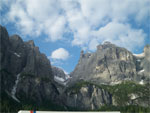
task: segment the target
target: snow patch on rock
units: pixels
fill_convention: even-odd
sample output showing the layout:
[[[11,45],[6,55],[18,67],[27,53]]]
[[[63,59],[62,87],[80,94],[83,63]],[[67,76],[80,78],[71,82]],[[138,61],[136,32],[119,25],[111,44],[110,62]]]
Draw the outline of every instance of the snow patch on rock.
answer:
[[[54,80],[58,83],[62,85],[66,86],[67,82],[68,81],[63,79],[63,78],[56,76],[54,76]]]
[[[143,73],[144,72],[144,68],[143,70],[140,70],[139,73]]]
[[[114,85],[121,84],[121,81],[114,81],[113,83],[112,81],[110,85]]]
[[[144,81],[142,80],[138,83],[142,85],[144,84]]]
[[[142,58],[146,55],[143,53],[139,54],[133,54],[134,56],[140,58]]]
[[[17,56],[17,57],[21,57],[19,54],[15,53],[13,54]]]
[[[65,80],[63,78],[56,76],[54,76],[54,80],[57,81],[64,82]]]
[[[139,59],[136,61],[140,62],[142,60]]]
[[[18,102],[20,102],[16,97],[15,95],[16,93],[17,86],[19,82],[20,78],[20,72],[17,76],[17,78],[15,82],[15,85],[14,85],[12,90],[11,93],[12,98]]]
[[[129,95],[131,99],[132,100],[133,100],[139,97],[139,96],[135,94],[131,94]]]
[[[67,73],[65,77],[66,79],[66,80],[71,78]]]

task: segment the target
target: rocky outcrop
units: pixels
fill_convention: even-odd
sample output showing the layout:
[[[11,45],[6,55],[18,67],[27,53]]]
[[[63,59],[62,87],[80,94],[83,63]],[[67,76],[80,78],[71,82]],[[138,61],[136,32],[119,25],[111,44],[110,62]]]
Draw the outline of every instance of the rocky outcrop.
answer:
[[[144,73],[149,79],[150,81],[150,45],[146,45],[144,48],[144,51],[145,55],[144,59],[142,63],[143,68],[145,71],[145,73]]]
[[[144,67],[145,65],[145,68],[149,68],[149,62],[147,58],[150,58],[148,57],[140,57],[140,60],[144,63],[138,64],[140,62],[137,62],[139,59],[129,51],[124,48],[118,47],[116,45],[112,44],[109,42],[105,42],[104,44],[100,45],[97,46],[97,51],[93,53],[84,53],[82,50],[81,52],[79,61],[75,69],[71,74],[71,77],[73,77],[72,81],[69,83],[75,83],[73,82],[80,80],[78,79],[82,79],[86,81],[90,81],[99,84],[108,84],[112,85],[117,84],[125,80],[137,81],[138,83],[141,79],[141,76],[138,76],[138,72],[142,70]],[[150,52],[149,51],[147,46],[145,49],[145,51],[147,55],[148,56]],[[141,60],[143,59],[145,59],[145,60]],[[146,61],[147,63],[147,64],[145,63]]]
[[[70,75],[69,75],[63,71],[63,69],[53,66],[52,67],[52,71],[54,78],[55,81],[58,82],[68,82],[69,79],[71,79]]]
[[[63,69],[53,66],[52,67],[52,73],[54,77],[55,84],[60,94],[62,94],[65,89],[67,86],[68,81],[72,78],[67,74],[65,74],[65,71],[64,73]]]
[[[133,54],[136,59],[136,67],[137,75],[139,80],[143,81],[143,84],[145,82],[149,82],[150,78],[150,45],[146,45],[144,48],[144,49],[143,53],[139,54]]]
[[[117,106],[136,105],[148,107],[149,105],[149,101],[144,98],[149,98],[149,90],[148,85],[149,87],[150,74],[149,76],[150,70],[150,45],[146,45],[142,54],[133,54],[129,51],[124,48],[119,47],[109,42],[106,42],[101,45],[97,45],[97,51],[93,53],[86,53],[82,50],[80,54],[80,58],[78,63],[74,71],[70,74],[72,78],[70,82],[69,81],[69,85],[72,85],[81,80],[99,85],[100,86],[106,85],[105,86],[105,91],[109,91],[112,96],[112,105]],[[78,97],[77,93],[73,93],[73,95],[76,95],[78,99]],[[71,97],[75,99],[75,96]],[[72,101],[71,103],[69,103],[71,106]],[[80,98],[79,100],[76,101],[80,101]],[[131,87],[133,88],[128,88]],[[122,96],[119,95],[121,94]]]
[[[53,75],[63,79],[65,80],[63,81],[67,80],[67,77],[63,70],[57,67],[53,66],[52,65],[52,69]]]
[[[149,98],[149,89],[147,81],[149,81],[150,65],[150,45],[145,46],[143,54],[137,55],[133,54],[129,51],[124,48],[119,47],[109,42],[105,42],[104,44],[97,46],[97,51],[94,53],[85,53],[81,50],[80,59],[74,71],[70,74],[72,78],[67,75],[59,68],[51,66],[50,62],[45,55],[41,53],[32,40],[25,42],[17,35],[9,36],[6,29],[0,25],[0,81],[1,85],[0,94],[2,93],[12,99],[20,105],[35,105],[42,108],[47,104],[54,105],[50,103],[54,103],[68,110],[72,108],[75,110],[95,110],[101,108],[102,106],[117,105],[115,106],[124,105],[135,105],[148,106],[149,102],[147,98]],[[135,84],[120,84],[124,81],[132,81],[136,82]],[[137,85],[137,81],[139,84]],[[8,103],[7,98],[6,101]]]
[[[111,105],[112,103],[112,101],[111,94],[106,91],[103,89],[93,84],[87,83],[79,83],[72,87],[68,88],[64,94],[63,98],[64,104],[65,105],[68,107],[71,107],[78,110],[94,110],[98,109],[102,106],[107,105]]]
[[[41,102],[45,99],[50,100],[56,99],[59,94],[55,85],[54,82],[52,71],[51,67],[50,62],[44,54],[40,53],[39,48],[35,46],[34,42],[31,40],[27,42],[24,42],[18,35],[14,35],[10,37],[9,36],[6,29],[4,27],[0,26],[0,41],[1,45],[0,52],[0,63],[1,61],[0,69],[1,73],[0,77],[2,82],[2,86],[4,90],[16,100],[19,102],[23,101],[27,99],[30,100],[30,99],[34,101],[35,103],[37,102]]]

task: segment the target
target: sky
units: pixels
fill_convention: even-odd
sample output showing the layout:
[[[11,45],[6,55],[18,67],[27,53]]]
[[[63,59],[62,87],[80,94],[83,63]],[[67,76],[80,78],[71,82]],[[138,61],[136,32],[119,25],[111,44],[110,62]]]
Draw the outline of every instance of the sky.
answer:
[[[78,62],[80,55],[80,51],[83,50],[87,52],[96,52],[96,46],[106,41],[110,41],[118,46],[126,48],[132,52],[137,54],[143,52],[143,49],[146,44],[150,44],[150,0],[0,0],[0,10],[1,14],[0,19],[0,24],[6,27],[8,31],[9,35],[17,34],[21,36],[24,41],[34,40],[35,45],[39,47],[41,52],[45,54],[50,61],[52,65],[62,68],[66,73],[72,72]]]

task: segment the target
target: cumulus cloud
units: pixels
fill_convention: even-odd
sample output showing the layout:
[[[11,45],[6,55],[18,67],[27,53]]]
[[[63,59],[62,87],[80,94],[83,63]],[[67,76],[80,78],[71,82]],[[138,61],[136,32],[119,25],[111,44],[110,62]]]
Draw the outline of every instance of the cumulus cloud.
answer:
[[[143,45],[144,44],[144,40],[146,36],[146,34],[142,31],[144,30],[138,29],[139,30],[131,28],[132,27],[128,24],[126,24],[115,22],[111,22],[109,23],[105,26],[100,28],[98,31],[94,31],[93,35],[96,37],[97,37],[98,40],[102,42],[102,41],[106,40],[111,42],[115,44],[120,46],[125,47],[130,50],[133,50],[135,46],[136,47],[139,47]]]
[[[43,33],[49,37],[45,40],[48,41],[55,41],[61,39],[64,32],[64,28],[66,24],[66,20],[64,15],[60,14],[61,12],[61,10],[58,2],[54,0],[26,0],[22,1],[18,0],[15,0],[11,3],[9,12],[7,13],[7,17],[8,17],[10,22],[14,22],[16,25],[19,31],[25,35],[27,35],[37,37]]]
[[[132,22],[136,23],[137,25],[141,25],[143,22],[148,20],[149,7],[150,1],[148,0],[22,0],[24,1],[17,0],[13,0],[9,3],[10,7],[6,16],[8,18],[8,22],[12,22],[16,24],[17,27],[20,32],[26,35],[30,35],[36,37],[42,34],[47,35],[46,41],[52,41],[52,42],[69,38],[71,38],[71,44],[75,46],[79,46],[83,48],[87,48],[89,50],[96,50],[96,45],[104,41],[104,40],[108,40],[116,44],[127,48],[131,50],[135,49],[135,48],[143,45],[146,37],[146,35],[142,29],[134,27]],[[64,34],[70,31],[73,35],[73,37],[64,37]],[[2,0],[5,5],[6,3]],[[8,0],[5,1],[8,2]]]
[[[50,58],[58,60],[64,60],[68,59],[69,55],[69,52],[63,48],[59,48],[59,49],[54,50],[51,55]]]

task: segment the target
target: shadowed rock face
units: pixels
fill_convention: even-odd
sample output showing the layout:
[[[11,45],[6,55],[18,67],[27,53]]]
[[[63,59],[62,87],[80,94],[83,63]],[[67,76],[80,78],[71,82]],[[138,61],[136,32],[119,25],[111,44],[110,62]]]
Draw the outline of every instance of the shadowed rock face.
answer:
[[[73,78],[71,82],[69,83],[73,83],[79,80],[80,79],[82,79],[86,81],[91,81],[95,83],[95,82],[99,84],[117,84],[125,80],[131,80],[138,81],[140,80],[142,76],[147,76],[149,65],[149,59],[148,55],[150,54],[149,47],[150,46],[145,47],[144,52],[146,54],[144,57],[140,58],[135,56],[129,51],[124,48],[118,47],[116,45],[112,44],[109,42],[97,46],[97,51],[94,53],[84,53],[82,50],[81,52],[79,61],[75,69],[71,74],[71,75]],[[147,71],[144,72],[145,74],[141,76],[142,75],[138,74],[144,67]],[[137,60],[142,60],[138,62]]]
[[[49,61],[44,54],[40,53],[39,48],[35,46],[33,41],[23,42],[21,38],[17,35],[14,35],[9,38],[6,34],[1,36],[2,41],[4,41],[3,39],[7,38],[8,39],[1,43],[3,45],[0,47],[5,47],[0,50],[2,50],[1,55],[2,62],[1,69],[6,69],[14,75],[15,75],[21,72],[28,73],[32,74],[37,76],[40,75],[51,77],[52,77],[51,70],[51,66]],[[3,29],[2,26],[1,29]],[[2,33],[4,34],[3,31]],[[6,60],[8,61],[5,61]]]
[[[26,98],[31,99],[35,101],[41,101],[41,103],[44,97],[48,100],[55,98],[59,94],[56,87],[55,88],[52,72],[50,63],[46,56],[44,54],[40,53],[39,48],[35,46],[33,41],[23,42],[23,41],[18,35],[14,35],[10,37],[8,35],[7,31],[4,27],[0,26],[0,45],[1,43],[0,50],[0,63],[1,61],[0,69],[2,72],[0,79],[1,78],[3,82],[2,86],[7,93],[11,95],[11,91],[12,92],[13,96],[17,96],[14,98],[19,98],[17,99],[22,100]],[[20,75],[18,79],[17,75]],[[15,92],[12,91],[13,89]]]
[[[54,76],[56,76],[65,79],[63,80],[67,80],[65,73],[60,69],[56,67],[51,67],[51,66],[49,61],[44,54],[40,53],[39,48],[35,46],[34,42],[32,41],[24,42],[18,35],[14,35],[10,37],[9,37],[7,32],[6,29],[1,26],[0,25],[1,34],[1,38],[0,36],[1,42],[2,42],[0,55],[2,64],[0,68],[2,72],[1,77],[0,76],[2,82],[3,90],[15,100],[21,103],[25,101],[30,101],[41,104],[44,101],[46,101],[50,100],[57,104],[62,105],[62,102],[65,102],[64,106],[67,106],[75,108],[77,107],[83,109],[95,109],[99,108],[99,106],[112,103],[111,102],[111,95],[107,92],[102,89],[97,87],[94,85],[88,85],[85,87],[81,87],[79,91],[72,95],[72,91],[66,90],[68,89],[63,86],[59,85],[58,83],[54,82]]]

